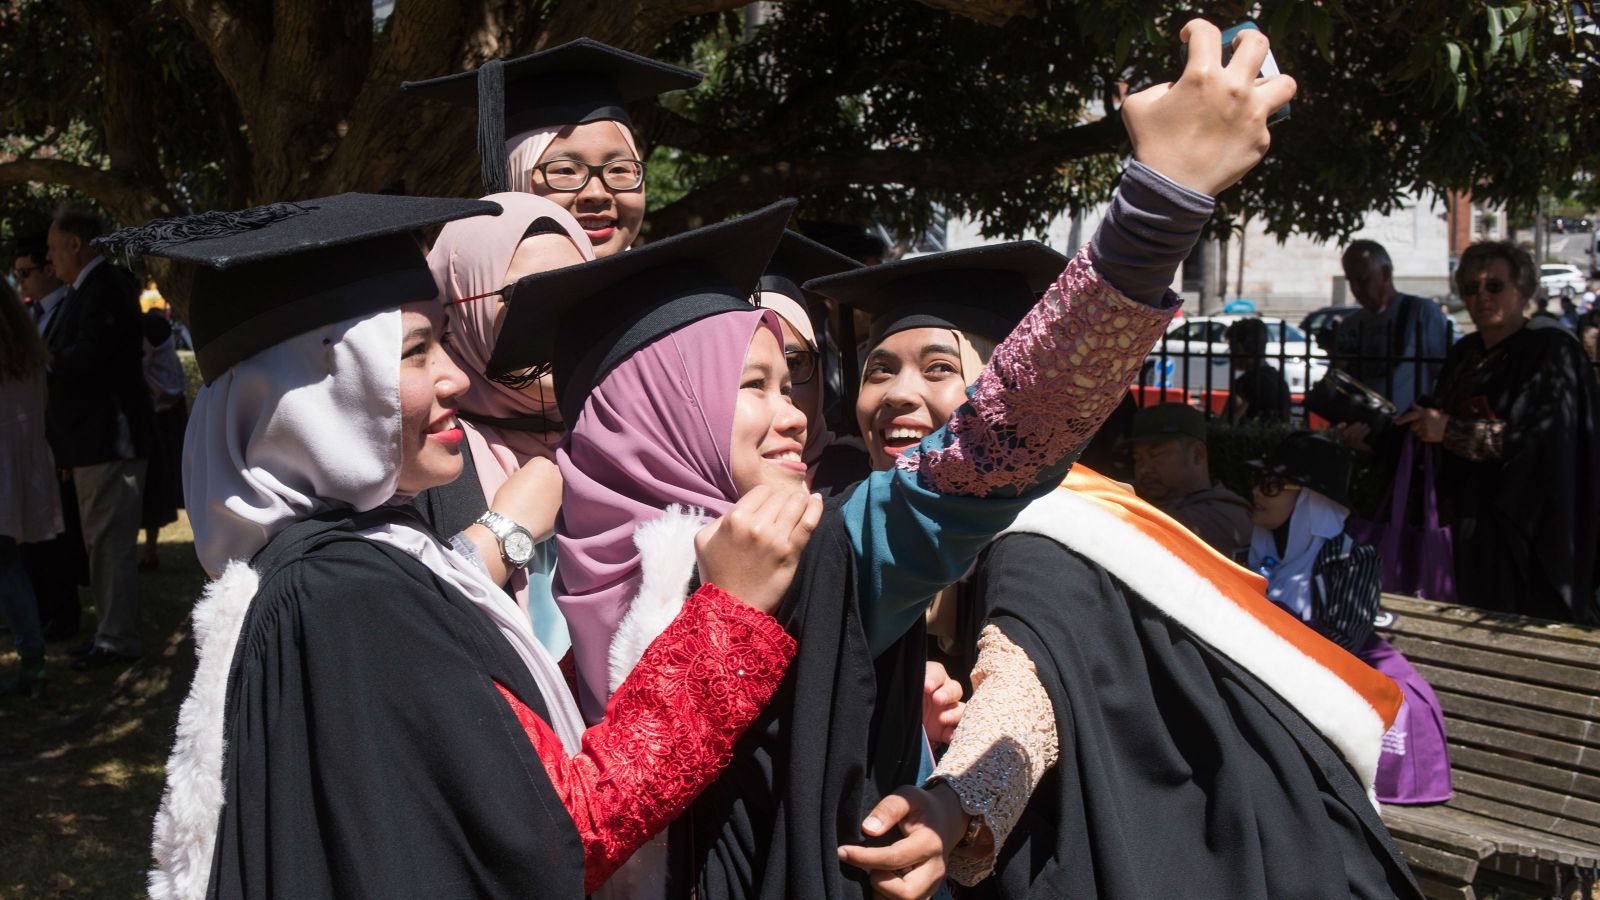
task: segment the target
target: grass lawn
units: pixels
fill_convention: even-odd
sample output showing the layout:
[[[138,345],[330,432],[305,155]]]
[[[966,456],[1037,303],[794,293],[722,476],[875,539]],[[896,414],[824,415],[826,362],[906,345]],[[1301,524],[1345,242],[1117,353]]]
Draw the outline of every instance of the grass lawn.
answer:
[[[129,667],[73,672],[63,644],[47,645],[49,683],[42,701],[0,697],[0,898],[104,897],[143,898],[152,818],[161,794],[165,762],[177,716],[193,667],[192,644],[188,641],[187,617],[205,579],[194,556],[186,517],[161,531],[160,568],[140,574],[142,659]],[[0,639],[0,670],[13,673],[18,660],[7,636]],[[75,642],[92,636],[92,609],[85,593],[85,626]]]

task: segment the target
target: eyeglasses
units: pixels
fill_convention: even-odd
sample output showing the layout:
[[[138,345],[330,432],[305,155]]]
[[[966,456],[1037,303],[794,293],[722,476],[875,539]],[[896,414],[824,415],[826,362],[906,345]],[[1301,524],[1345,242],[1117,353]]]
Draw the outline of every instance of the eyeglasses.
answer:
[[[816,376],[820,354],[813,350],[797,349],[785,350],[785,358],[789,371],[792,385],[802,385],[811,381]]]
[[[1300,485],[1286,480],[1282,475],[1270,472],[1261,472],[1256,476],[1255,487],[1259,490],[1263,497],[1276,497],[1287,489],[1300,490]]]
[[[12,273],[15,278],[20,280],[29,276],[35,272],[39,271],[45,266],[22,267],[17,267],[13,269]]]
[[[1498,295],[1505,291],[1508,287],[1507,283],[1496,279],[1486,279],[1482,281],[1460,287],[1463,299],[1475,296],[1481,292],[1485,292],[1491,296]]]
[[[574,159],[554,159],[539,164],[534,167],[542,176],[547,187],[553,191],[575,193],[583,190],[592,178],[599,177],[608,189],[621,192],[637,190],[642,187],[645,175],[645,166],[641,161],[630,159],[615,159],[599,165],[591,165]]]

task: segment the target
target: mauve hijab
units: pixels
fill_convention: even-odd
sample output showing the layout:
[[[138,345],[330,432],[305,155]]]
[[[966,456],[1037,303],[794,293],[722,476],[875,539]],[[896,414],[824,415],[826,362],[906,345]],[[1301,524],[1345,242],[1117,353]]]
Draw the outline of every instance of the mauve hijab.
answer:
[[[569,628],[578,677],[580,706],[589,722],[601,719],[608,696],[608,654],[611,641],[642,580],[638,550],[633,543],[634,530],[673,504],[701,509],[708,521],[727,512],[737,499],[729,464],[735,404],[746,356],[757,328],[765,327],[782,343],[782,333],[774,312],[753,309],[716,314],[671,332],[629,355],[596,385],[556,456],[564,482],[562,507],[555,526],[559,558],[554,591]]]

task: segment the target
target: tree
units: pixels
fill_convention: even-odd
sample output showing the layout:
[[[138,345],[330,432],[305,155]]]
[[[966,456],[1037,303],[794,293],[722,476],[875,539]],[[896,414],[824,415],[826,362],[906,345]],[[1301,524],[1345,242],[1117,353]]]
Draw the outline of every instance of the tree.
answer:
[[[183,211],[396,187],[418,194],[475,194],[477,177],[471,113],[400,96],[398,84],[587,36],[709,71],[706,85],[639,113],[640,135],[652,165],[650,231],[670,233],[787,195],[801,197],[803,215],[859,221],[874,213],[905,227],[925,222],[935,206],[978,217],[990,233],[1016,235],[1108,196],[1127,150],[1115,107],[1125,88],[1172,78],[1179,69],[1175,31],[1189,11],[1171,0],[804,0],[754,5],[738,0],[398,0],[375,15],[373,0],[9,0],[0,12],[0,109],[12,127],[0,150],[0,200],[26,206],[57,185],[92,199],[123,225]],[[1558,5],[1501,6],[1448,0],[1395,4],[1373,0],[1220,2],[1202,12],[1224,24],[1255,13],[1302,90],[1267,162],[1223,199],[1226,210],[1248,209],[1275,230],[1334,236],[1353,230],[1363,214],[1419,189],[1467,187],[1486,200],[1524,201],[1567,184],[1600,154],[1594,123],[1596,36]]]

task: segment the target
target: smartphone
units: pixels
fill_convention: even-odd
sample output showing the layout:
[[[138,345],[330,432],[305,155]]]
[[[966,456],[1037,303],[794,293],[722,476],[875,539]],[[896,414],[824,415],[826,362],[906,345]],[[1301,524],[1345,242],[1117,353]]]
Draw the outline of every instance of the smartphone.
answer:
[[[1260,30],[1253,21],[1245,21],[1223,31],[1221,36],[1222,48],[1222,65],[1228,65],[1233,55],[1233,41],[1243,30]],[[1257,76],[1262,78],[1271,77],[1281,73],[1270,48]],[[1267,118],[1269,127],[1290,117],[1290,104],[1286,103]],[[1180,46],[1180,65],[1187,65],[1187,44]]]

